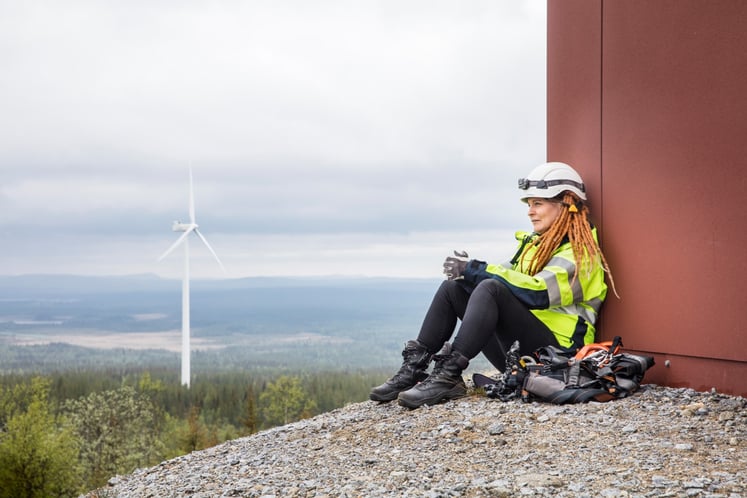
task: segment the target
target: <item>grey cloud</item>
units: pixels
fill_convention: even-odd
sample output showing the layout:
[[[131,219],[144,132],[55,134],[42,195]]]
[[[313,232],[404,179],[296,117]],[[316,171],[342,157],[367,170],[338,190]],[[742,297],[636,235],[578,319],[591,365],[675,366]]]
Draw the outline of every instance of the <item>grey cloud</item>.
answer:
[[[0,232],[25,236],[18,244],[34,245],[34,234],[58,234],[72,255],[77,233],[88,238],[90,248],[97,234],[107,237],[107,248],[134,245],[139,238],[159,237],[168,242],[171,221],[187,218],[187,166],[193,165],[198,220],[210,234],[404,233],[469,230],[517,225],[524,211],[515,199],[515,179],[544,158],[544,1],[508,2],[341,2],[143,2],[112,3],[74,0],[67,2],[5,2],[0,27],[0,61],[5,71],[0,83]]]

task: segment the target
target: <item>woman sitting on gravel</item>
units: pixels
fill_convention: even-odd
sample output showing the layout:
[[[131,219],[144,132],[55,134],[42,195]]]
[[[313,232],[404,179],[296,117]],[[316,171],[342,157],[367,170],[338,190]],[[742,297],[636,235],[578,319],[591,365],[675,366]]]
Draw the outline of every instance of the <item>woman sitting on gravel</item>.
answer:
[[[383,384],[371,390],[370,399],[382,402],[398,399],[400,404],[411,409],[466,396],[466,388],[461,374],[471,359],[481,352],[499,370],[505,369],[505,351],[518,339],[521,355],[530,354],[538,348],[546,345],[574,349],[594,341],[596,318],[607,292],[604,275],[608,272],[614,291],[614,283],[605,258],[599,247],[596,230],[588,220],[585,187],[579,174],[569,165],[552,161],[536,168],[525,178],[519,180],[522,201],[527,203],[533,233],[517,232],[519,248],[510,262],[495,265],[468,258],[466,253],[456,253],[444,261],[444,272],[447,277],[438,290],[426,315],[417,339],[408,341],[402,353],[404,360],[398,372]],[[454,333],[458,318],[462,322],[452,343],[448,342]],[[432,359],[436,361],[430,376],[426,371]]]

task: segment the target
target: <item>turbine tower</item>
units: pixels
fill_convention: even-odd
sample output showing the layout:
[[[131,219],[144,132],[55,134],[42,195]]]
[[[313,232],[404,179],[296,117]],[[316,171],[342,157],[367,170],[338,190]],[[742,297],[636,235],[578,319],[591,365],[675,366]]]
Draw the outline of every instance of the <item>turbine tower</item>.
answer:
[[[159,258],[159,262],[182,243],[184,247],[184,269],[182,285],[182,335],[181,382],[189,388],[191,376],[190,357],[190,274],[189,251],[189,236],[192,232],[199,237],[217,261],[222,270],[226,270],[215,252],[206,239],[198,229],[195,218],[192,171],[190,167],[189,172],[189,223],[184,223],[177,221],[173,222],[172,230],[176,232],[183,232],[173,245],[166,250]]]

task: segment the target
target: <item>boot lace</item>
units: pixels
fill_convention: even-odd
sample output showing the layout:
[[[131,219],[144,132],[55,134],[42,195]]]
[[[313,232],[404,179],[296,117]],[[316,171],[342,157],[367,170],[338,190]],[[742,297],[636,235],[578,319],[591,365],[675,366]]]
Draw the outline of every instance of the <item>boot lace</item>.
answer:
[[[421,386],[425,387],[439,380],[443,377],[444,364],[449,357],[449,355],[441,355],[437,354],[432,357],[435,361],[434,366],[430,374],[426,379],[421,382]]]
[[[401,382],[407,379],[407,377],[411,376],[410,372],[415,370],[411,360],[418,356],[419,352],[414,349],[406,349],[402,351],[403,363],[400,367],[396,374],[390,379],[390,382],[395,383]]]

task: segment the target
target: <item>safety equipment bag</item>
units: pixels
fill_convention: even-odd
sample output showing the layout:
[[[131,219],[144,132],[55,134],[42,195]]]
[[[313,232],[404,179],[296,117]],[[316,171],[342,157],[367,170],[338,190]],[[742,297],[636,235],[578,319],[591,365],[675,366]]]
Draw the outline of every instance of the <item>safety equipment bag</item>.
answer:
[[[515,342],[506,354],[506,367],[503,373],[496,379],[477,373],[472,376],[476,387],[485,389],[486,396],[504,401],[519,398],[527,402],[536,400],[560,404],[594,401],[603,402],[625,397],[635,392],[640,386],[646,371],[654,365],[654,358],[622,352],[622,339],[616,336],[612,341],[590,344],[576,351],[549,346],[537,349],[532,356],[518,356],[519,342]]]

